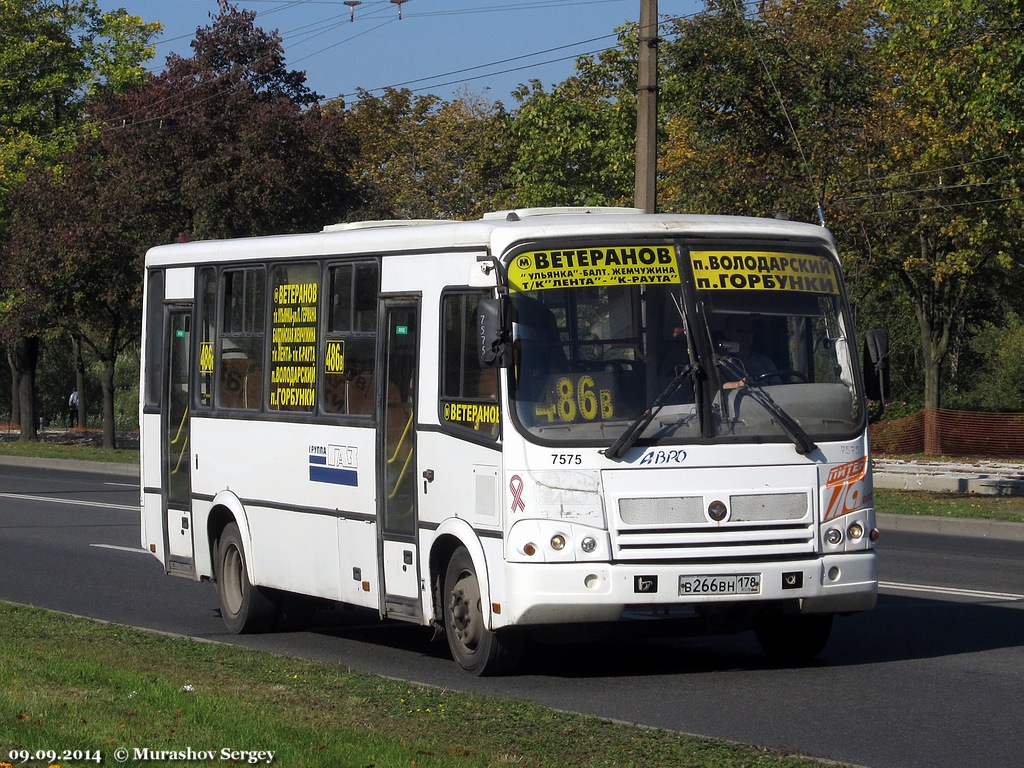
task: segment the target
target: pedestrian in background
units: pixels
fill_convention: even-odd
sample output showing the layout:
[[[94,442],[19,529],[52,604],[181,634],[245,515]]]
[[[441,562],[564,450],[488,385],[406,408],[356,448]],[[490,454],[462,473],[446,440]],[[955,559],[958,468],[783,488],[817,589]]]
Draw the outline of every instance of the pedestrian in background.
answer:
[[[75,387],[69,397],[68,404],[68,422],[69,428],[75,428],[78,424],[79,393],[78,395],[77,387]]]

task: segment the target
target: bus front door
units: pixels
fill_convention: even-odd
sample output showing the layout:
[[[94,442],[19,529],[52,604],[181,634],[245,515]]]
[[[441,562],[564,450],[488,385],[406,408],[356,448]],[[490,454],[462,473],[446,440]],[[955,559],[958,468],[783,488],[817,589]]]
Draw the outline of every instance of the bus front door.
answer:
[[[164,521],[167,546],[167,567],[169,572],[181,575],[191,575],[194,571],[193,533],[192,528],[189,430],[190,332],[192,308],[170,307],[168,317],[165,369],[167,375],[162,440],[163,487],[165,491],[165,510]]]
[[[382,370],[385,375],[378,378],[378,400],[382,409],[378,442],[378,478],[383,578],[383,613],[394,618],[418,621],[421,611],[419,564],[417,537],[416,433],[415,428],[417,381],[417,355],[419,331],[419,300],[415,298],[388,298],[383,303],[382,327],[386,329]]]

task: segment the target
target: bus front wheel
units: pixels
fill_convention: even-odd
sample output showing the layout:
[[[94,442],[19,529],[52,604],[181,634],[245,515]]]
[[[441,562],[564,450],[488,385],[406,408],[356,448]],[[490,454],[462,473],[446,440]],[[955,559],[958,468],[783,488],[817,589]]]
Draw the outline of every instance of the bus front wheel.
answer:
[[[217,584],[222,617],[228,629],[235,634],[257,633],[270,630],[276,618],[276,605],[264,592],[250,582],[247,573],[245,550],[237,524],[232,522],[225,527],[219,539],[217,550]]]
[[[467,548],[460,547],[453,553],[446,570],[444,585],[444,620],[447,639],[452,655],[461,668],[472,674],[480,676],[501,674],[511,671],[518,661],[521,647],[521,637],[511,629],[495,632],[487,629],[482,608],[482,596],[474,564]]]

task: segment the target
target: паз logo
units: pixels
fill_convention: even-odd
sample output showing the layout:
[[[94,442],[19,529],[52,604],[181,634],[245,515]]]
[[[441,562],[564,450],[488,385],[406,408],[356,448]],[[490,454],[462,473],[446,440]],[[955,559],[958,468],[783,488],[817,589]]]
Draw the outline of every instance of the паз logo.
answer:
[[[658,575],[636,575],[634,578],[634,592],[642,594],[655,593],[658,591]]]

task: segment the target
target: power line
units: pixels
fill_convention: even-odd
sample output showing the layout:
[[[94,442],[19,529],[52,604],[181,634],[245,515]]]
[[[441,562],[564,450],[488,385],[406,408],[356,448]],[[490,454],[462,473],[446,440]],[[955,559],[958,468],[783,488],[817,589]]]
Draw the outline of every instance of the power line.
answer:
[[[1011,159],[1010,153],[1004,153],[998,155],[930,169],[925,169],[914,171],[899,171],[879,177],[870,176],[863,179],[849,182],[849,185],[861,185],[876,184],[894,179],[946,172],[985,163],[993,162],[998,160]]]
[[[548,49],[492,62],[485,64],[454,70],[436,75],[414,79],[391,85],[365,90],[370,93],[427,81],[500,65],[551,53],[562,50],[602,40],[616,35],[605,35]],[[518,71],[532,67],[578,58],[581,56],[592,55],[608,50],[608,46],[597,50],[572,55],[503,70],[482,74],[477,77],[486,77]],[[432,87],[439,87],[465,81],[461,79],[442,83],[435,83]],[[342,98],[357,94],[342,94]]]
[[[857,216],[868,217],[881,216],[906,213],[917,213],[934,210],[946,210],[956,208],[961,208],[1007,202],[1015,202],[1024,199],[1020,196],[1005,197],[985,199],[955,203],[938,203],[931,205],[876,211],[858,212]]]

